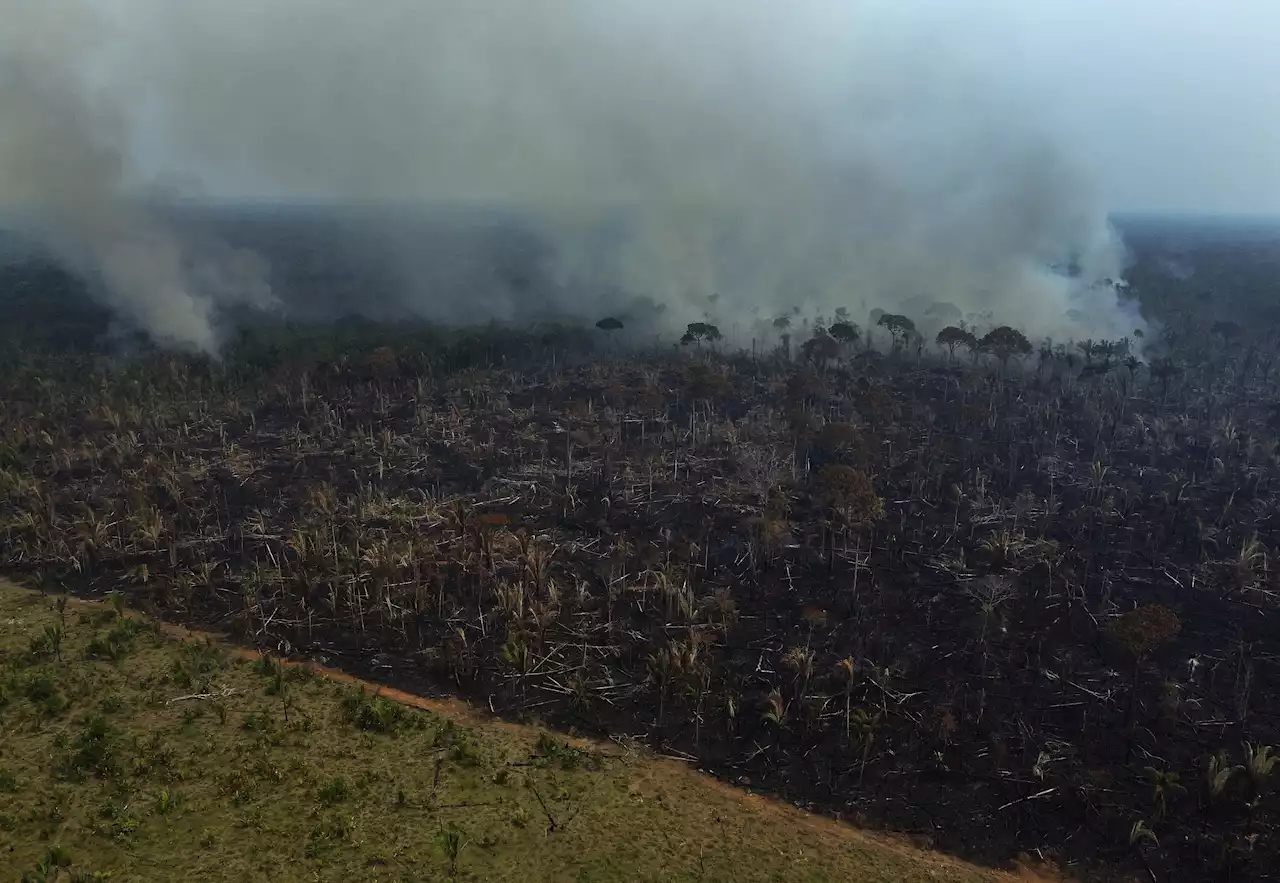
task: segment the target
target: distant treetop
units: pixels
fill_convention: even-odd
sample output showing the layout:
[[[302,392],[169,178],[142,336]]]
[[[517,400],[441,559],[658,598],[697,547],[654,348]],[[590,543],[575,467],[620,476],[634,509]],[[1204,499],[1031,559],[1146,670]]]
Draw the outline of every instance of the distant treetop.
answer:
[[[717,326],[703,322],[696,322],[687,324],[686,331],[681,339],[681,344],[686,345],[693,343],[701,344],[703,340],[713,342],[721,339],[722,335]]]
[[[1004,365],[1012,356],[1024,356],[1032,353],[1032,345],[1022,332],[1006,325],[995,328],[986,334],[979,342],[979,346],[984,350],[993,353]]]
[[[968,330],[955,326],[947,326],[937,333],[935,341],[939,346],[945,346],[953,357],[956,346],[964,345],[968,350],[973,351],[978,348],[978,342],[976,336]]]
[[[859,339],[860,335],[860,329],[855,324],[842,320],[832,324],[828,331],[831,337],[841,343],[850,343]]]
[[[882,313],[876,320],[876,324],[887,329],[893,338],[895,346],[905,344],[907,340],[916,330],[914,322],[909,318],[902,315],[886,313]]]

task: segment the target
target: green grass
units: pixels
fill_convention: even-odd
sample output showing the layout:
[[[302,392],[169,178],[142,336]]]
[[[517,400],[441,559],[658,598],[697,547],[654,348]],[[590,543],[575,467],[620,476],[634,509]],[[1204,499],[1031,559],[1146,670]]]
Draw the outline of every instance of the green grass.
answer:
[[[922,881],[990,879],[991,875],[943,858],[880,842],[826,820],[725,788],[675,765],[614,746],[605,751],[532,729],[418,710],[296,667],[238,657],[219,644],[180,642],[144,620],[127,620],[108,605],[65,605],[0,582],[0,870],[5,880],[412,881],[446,880],[593,881]]]

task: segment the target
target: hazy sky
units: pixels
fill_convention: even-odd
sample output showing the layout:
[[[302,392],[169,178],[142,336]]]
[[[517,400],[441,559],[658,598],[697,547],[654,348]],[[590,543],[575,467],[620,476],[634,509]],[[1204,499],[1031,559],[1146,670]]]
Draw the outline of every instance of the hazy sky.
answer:
[[[1135,320],[1105,281],[1123,273],[1124,251],[1106,220],[1109,210],[1280,214],[1280,16],[1278,0],[834,0],[161,0],[0,0],[0,213],[25,213],[64,254],[105,275],[112,303],[158,336],[214,350],[218,310],[229,299],[262,303],[267,293],[254,262],[188,240],[130,199],[141,186],[198,197],[485,204],[516,208],[547,249],[560,307],[595,315],[610,291],[657,297],[675,325],[703,316],[721,294],[763,321],[783,308],[902,307],[940,300],[1056,338],[1113,337],[1133,331]],[[426,254],[415,240],[393,259],[414,307],[433,317],[454,301],[439,274],[464,279],[471,298],[488,289],[485,315],[507,315],[521,295],[491,274],[484,255]]]
[[[1088,164],[1108,205],[1118,211],[1280,212],[1280,2],[1273,0],[910,0],[861,4],[897,19],[921,24],[945,22],[953,39],[972,40],[974,53],[991,52],[989,69],[993,78],[1024,80],[1044,112],[1061,121],[1058,137],[1075,139],[1074,154]]]
[[[800,0],[795,7],[824,8],[834,32],[859,31],[861,40],[880,31],[909,45],[915,39],[923,56],[937,40],[993,80],[1016,85],[1057,128],[1053,130],[1073,157],[1086,165],[1111,209],[1231,212],[1280,212],[1280,3],[1275,0],[971,0]],[[158,41],[177,18],[157,24],[155,0],[111,0],[107,7],[128,23],[124,29]],[[836,38],[829,47],[796,53],[792,63],[815,71],[845,61],[839,55],[849,43]],[[223,169],[187,162],[187,169],[205,177],[215,191],[247,187]],[[149,166],[184,167],[180,156],[168,164],[162,139],[144,138],[139,143]],[[243,28],[240,52],[256,24],[248,15],[241,24],[229,21],[226,33]],[[760,6],[743,2],[742,16],[759,15]],[[769,16],[785,15],[786,4],[776,4]],[[245,4],[231,2],[227,8],[244,10]]]
[[[1014,13],[1027,67],[1057,101],[1054,108],[1076,133],[1112,208],[1120,209],[1280,213],[1280,4],[1271,0],[1222,0],[1213,3],[1188,0],[998,0],[985,4],[996,16]]]
[[[828,0],[800,0],[794,6],[827,7],[835,30],[888,31],[947,42],[954,53],[959,46],[993,78],[1024,85],[1047,117],[1061,121],[1059,137],[1076,139],[1074,156],[1087,163],[1111,209],[1234,212],[1280,212],[1280,1],[1263,0],[848,0],[842,4]],[[169,12],[166,25],[157,25],[155,10],[166,5],[178,10],[189,4],[145,0],[89,0],[127,24],[124,29],[154,42],[175,19]],[[183,167],[180,156],[168,163],[163,141],[146,136],[135,145],[147,158],[145,166]],[[242,189],[223,169],[190,167],[218,189]],[[812,57],[795,57],[797,66],[839,62],[839,58],[822,58],[821,49]],[[240,25],[248,35],[256,25],[251,14]],[[758,6],[744,2],[742,14],[749,17]],[[126,53],[139,51],[139,44],[124,42]],[[227,8],[243,10],[246,4],[230,2]],[[776,3],[777,16],[789,5]],[[600,0],[607,11],[612,0]]]

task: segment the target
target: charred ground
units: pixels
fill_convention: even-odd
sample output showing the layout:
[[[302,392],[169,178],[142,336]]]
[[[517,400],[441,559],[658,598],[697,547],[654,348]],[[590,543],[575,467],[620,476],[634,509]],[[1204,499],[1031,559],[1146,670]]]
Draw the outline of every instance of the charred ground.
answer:
[[[797,317],[750,356],[728,351],[701,329],[685,345],[625,353],[603,330],[550,326],[462,331],[355,325],[246,331],[223,364],[151,353],[109,359],[51,334],[9,342],[0,383],[0,567],[42,587],[92,593],[124,588],[135,603],[176,619],[224,626],[257,645],[316,654],[392,681],[455,690],[501,711],[602,733],[640,735],[723,776],[828,812],[912,833],[964,856],[1002,863],[1022,851],[1107,874],[1145,866],[1161,877],[1263,879],[1279,861],[1269,745],[1280,744],[1277,480],[1280,476],[1280,344],[1263,308],[1275,301],[1275,241],[1179,241],[1149,230],[1130,278],[1160,339],[1034,345],[1030,355],[917,345],[896,319],[844,341],[816,317]]]

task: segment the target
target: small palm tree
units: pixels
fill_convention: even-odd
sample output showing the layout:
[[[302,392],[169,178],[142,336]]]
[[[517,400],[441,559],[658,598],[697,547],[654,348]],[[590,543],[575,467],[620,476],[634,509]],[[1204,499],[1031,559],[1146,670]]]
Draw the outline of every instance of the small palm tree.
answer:
[[[1205,781],[1207,800],[1205,805],[1206,813],[1219,803],[1231,781],[1237,773],[1245,771],[1241,765],[1231,765],[1225,753],[1220,751],[1208,758],[1205,773]]]
[[[1272,755],[1272,746],[1266,745],[1256,745],[1252,743],[1245,743],[1244,748],[1245,763],[1243,768],[1251,783],[1255,799],[1261,796],[1273,771],[1280,762],[1280,755]]]
[[[835,677],[843,683],[845,701],[844,720],[845,738],[849,738],[851,730],[851,694],[855,683],[856,665],[852,657],[845,657],[836,664],[834,671]]]
[[[799,686],[798,695],[803,697],[807,691],[808,682],[812,674],[814,655],[813,651],[807,647],[796,646],[789,649],[782,659],[783,665],[794,673],[795,679]]]
[[[1258,572],[1260,568],[1265,574],[1267,567],[1267,550],[1254,534],[1244,539],[1235,566],[1236,576],[1240,585],[1245,587],[1255,585],[1258,581]]]
[[[1148,841],[1159,847],[1159,841],[1153,830],[1150,828],[1144,820],[1140,819],[1134,822],[1131,828],[1129,836],[1129,844],[1136,845],[1143,841]]]
[[[658,692],[659,705],[657,722],[660,729],[662,727],[667,695],[675,674],[676,661],[670,648],[664,648],[648,656],[647,661],[648,676]]]
[[[512,634],[502,648],[501,654],[503,661],[512,667],[516,676],[521,696],[521,708],[527,703],[527,676],[533,667],[533,656],[528,642],[524,634],[516,632]]]
[[[470,841],[465,839],[463,830],[455,824],[451,824],[447,827],[441,829],[438,835],[439,843],[449,865],[449,877],[456,877],[458,872],[458,861],[460,853]]]
[[[49,625],[45,625],[41,638],[44,644],[54,655],[58,662],[62,660],[61,653],[64,631],[61,626]]]
[[[1180,776],[1176,772],[1161,770],[1149,766],[1144,768],[1144,776],[1151,786],[1156,820],[1163,819],[1167,810],[1167,805],[1170,798],[1181,793],[1186,793],[1186,788],[1179,783]]]
[[[852,714],[851,724],[853,731],[857,733],[862,747],[858,787],[862,787],[870,751],[873,744],[876,732],[881,722],[881,714],[872,715],[864,709],[860,709]]]
[[[767,696],[764,709],[761,715],[763,721],[772,725],[780,731],[786,729],[788,713],[788,704],[784,699],[780,690],[774,688]]]
[[[1094,460],[1090,466],[1090,484],[1096,500],[1100,496],[1105,486],[1106,477],[1110,471],[1110,467],[1104,464],[1099,460]]]

